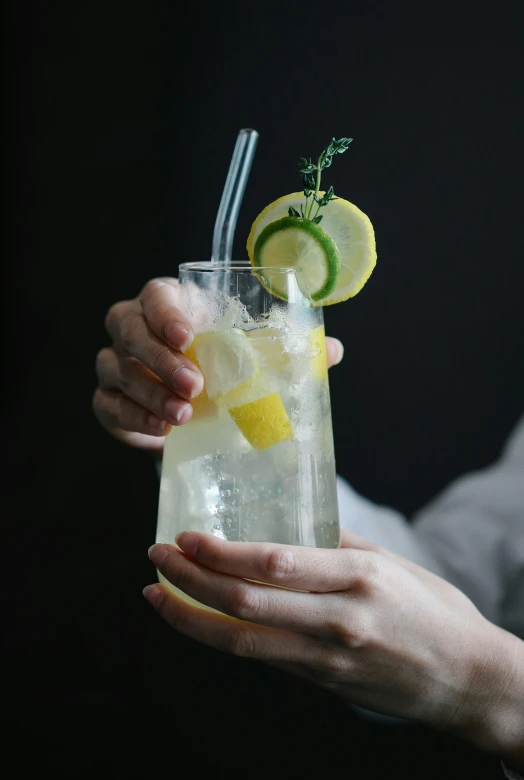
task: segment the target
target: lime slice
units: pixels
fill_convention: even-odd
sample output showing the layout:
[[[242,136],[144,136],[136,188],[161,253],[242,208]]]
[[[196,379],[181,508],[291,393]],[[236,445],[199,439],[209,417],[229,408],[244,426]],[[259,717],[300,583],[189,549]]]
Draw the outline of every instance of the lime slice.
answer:
[[[251,261],[255,267],[283,267],[296,269],[298,285],[304,294],[313,301],[319,301],[332,293],[335,288],[339,274],[340,265],[339,254],[336,246],[328,234],[314,222],[299,217],[287,216],[266,225],[258,235],[253,250]],[[283,299],[287,299],[287,286],[285,274],[266,274],[261,281],[273,294]]]
[[[340,263],[340,271],[334,287],[321,298],[317,289],[317,297],[310,296],[317,305],[328,305],[340,302],[356,295],[363,287],[369,278],[376,264],[376,249],[374,231],[371,221],[357,206],[341,198],[331,201],[318,212],[323,216],[320,229],[332,239],[338,251]],[[250,261],[254,266],[259,265],[256,260],[256,248],[259,238],[272,223],[283,221],[291,207],[299,211],[306,201],[302,192],[296,192],[285,196],[275,201],[265,208],[254,221],[248,238],[247,249]],[[285,265],[289,262],[283,254],[278,262],[273,265]],[[310,262],[302,269],[306,275],[312,270]],[[315,272],[318,277],[318,269],[314,268]],[[311,286],[309,280],[305,287]],[[297,273],[297,282],[301,283]],[[325,194],[319,191],[319,196]]]
[[[233,329],[226,331],[216,331],[197,334],[190,348],[185,354],[198,365],[204,377],[205,390],[209,399],[219,398],[249,385],[259,375],[259,360],[256,352],[246,335],[241,329]]]

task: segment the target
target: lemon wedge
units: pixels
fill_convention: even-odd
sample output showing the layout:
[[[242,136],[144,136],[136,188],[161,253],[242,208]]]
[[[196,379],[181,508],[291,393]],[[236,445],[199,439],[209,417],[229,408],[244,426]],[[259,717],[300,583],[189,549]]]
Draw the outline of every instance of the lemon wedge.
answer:
[[[280,442],[293,438],[293,430],[283,403],[278,392],[274,392],[268,395],[251,402],[230,408],[229,413],[245,437],[256,450],[264,450]]]
[[[267,326],[264,326],[247,331],[246,334],[252,343],[260,358],[263,367],[274,374],[284,371],[288,368],[288,354],[285,350],[285,334],[279,329]]]
[[[204,387],[208,399],[217,399],[234,392],[245,386],[249,386],[259,373],[259,361],[256,351],[244,332],[238,328],[225,331],[214,331],[197,334],[190,348],[185,353],[200,369],[204,377]]]
[[[324,326],[319,326],[311,331],[309,335],[310,345],[310,355],[312,376],[316,380],[323,380],[327,378],[328,371],[327,364],[327,356],[325,334]]]

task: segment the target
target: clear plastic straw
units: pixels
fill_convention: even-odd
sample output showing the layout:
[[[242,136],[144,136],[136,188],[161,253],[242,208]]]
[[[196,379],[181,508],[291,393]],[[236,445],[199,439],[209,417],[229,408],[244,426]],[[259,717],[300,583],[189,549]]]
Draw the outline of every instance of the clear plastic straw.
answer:
[[[215,264],[230,265],[232,258],[232,251],[234,235],[239,212],[255,151],[258,138],[258,134],[255,130],[246,128],[239,131],[216,218],[213,236],[211,261]]]

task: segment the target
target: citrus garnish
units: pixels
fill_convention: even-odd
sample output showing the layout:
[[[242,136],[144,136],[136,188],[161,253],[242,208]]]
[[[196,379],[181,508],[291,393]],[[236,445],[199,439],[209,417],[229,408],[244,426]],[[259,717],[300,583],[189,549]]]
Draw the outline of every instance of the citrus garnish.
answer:
[[[321,273],[334,268],[326,261],[320,261],[318,270],[306,258],[304,262],[299,259],[294,262],[305,280],[301,283],[301,277],[297,271],[297,282],[304,293],[316,303],[323,306],[340,302],[356,295],[363,287],[370,276],[376,264],[376,249],[374,231],[371,221],[358,207],[343,198],[329,201],[324,210],[321,232],[326,233],[338,250],[339,260],[339,271],[332,270],[332,286],[329,292],[329,282],[325,284],[328,291],[325,297],[314,297],[310,291],[315,289],[315,279],[320,278]],[[267,265],[286,266],[286,256],[275,257],[273,263],[269,262],[270,256],[263,254],[258,263],[255,247],[265,231],[287,219],[303,223],[308,221],[286,216],[290,208],[297,209],[303,200],[303,193],[295,192],[280,198],[266,207],[254,221],[248,240],[247,247],[249,258],[253,266]],[[283,297],[281,292],[273,285],[272,292],[279,297]],[[317,225],[309,221],[310,227],[320,229]],[[268,274],[266,280],[272,280],[272,275]],[[274,275],[278,281],[280,275]],[[308,272],[313,276],[310,280]]]
[[[216,402],[211,400],[208,396],[205,385],[200,394],[191,401],[193,409],[192,420],[196,420],[207,417],[214,417],[218,415],[218,408]],[[193,344],[183,352],[198,368],[200,368],[196,355]]]
[[[321,301],[334,291],[339,275],[340,265],[339,252],[332,238],[317,224],[310,220],[293,216],[285,216],[275,221],[272,221],[261,230],[255,242],[252,262],[256,267],[269,268],[277,267],[294,268],[297,274],[297,282],[302,291],[313,301]],[[285,275],[280,274],[266,274],[264,278],[266,284],[277,297],[287,299],[287,287]]]
[[[248,255],[252,266],[293,267],[297,272],[297,282],[303,293],[316,305],[328,305],[340,302],[356,295],[368,280],[376,264],[376,249],[374,231],[371,221],[358,207],[346,200],[336,197],[331,186],[325,191],[320,190],[321,172],[331,165],[333,156],[345,152],[352,139],[344,138],[331,143],[322,153],[315,164],[308,158],[300,158],[299,167],[304,183],[304,190],[281,197],[265,208],[254,221],[247,242]],[[273,283],[273,274],[258,275],[263,285],[279,298],[286,298],[284,281]],[[333,243],[338,253],[338,262],[334,261]],[[327,249],[326,235],[332,241]],[[301,229],[302,239],[297,238]]]
[[[293,430],[283,403],[278,392],[274,392],[257,400],[228,409],[230,414],[244,436],[255,449],[263,450],[280,442],[293,438]]]
[[[323,380],[327,378],[328,369],[327,366],[327,356],[325,334],[324,326],[319,326],[309,332],[311,370],[314,379],[319,380]]]
[[[196,335],[191,347],[185,353],[200,369],[204,377],[204,386],[208,399],[217,399],[250,384],[259,375],[259,362],[257,354],[250,341],[242,330],[234,328],[230,330],[205,332]]]
[[[204,388],[198,396],[192,399],[191,404],[193,408],[192,420],[198,420],[203,418],[214,417],[218,416],[218,405],[208,397],[205,388]]]
[[[254,346],[261,361],[261,368],[274,373],[285,371],[288,369],[289,356],[284,347],[284,341],[285,335],[284,331],[273,327],[263,326],[251,329],[245,333]]]

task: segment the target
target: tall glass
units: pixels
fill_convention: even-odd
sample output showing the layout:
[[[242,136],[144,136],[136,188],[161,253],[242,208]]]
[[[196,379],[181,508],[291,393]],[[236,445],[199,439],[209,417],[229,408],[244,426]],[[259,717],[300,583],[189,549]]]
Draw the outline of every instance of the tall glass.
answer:
[[[194,402],[193,418],[185,426],[172,428],[165,442],[160,489],[156,542],[174,544],[176,535],[183,530],[207,532],[231,541],[273,542],[335,549],[340,544],[334,453],[322,307],[314,307],[301,292],[293,268],[254,269],[248,264],[236,263],[226,266],[203,263],[180,265],[179,276],[185,307],[197,335],[186,355],[200,366],[205,382],[204,391]],[[192,602],[186,595],[176,590],[178,596]]]

